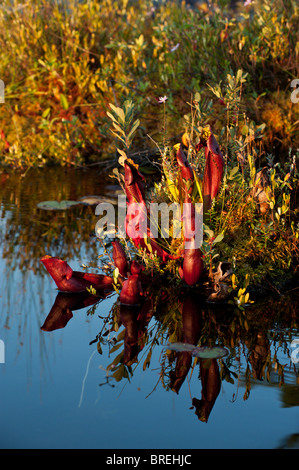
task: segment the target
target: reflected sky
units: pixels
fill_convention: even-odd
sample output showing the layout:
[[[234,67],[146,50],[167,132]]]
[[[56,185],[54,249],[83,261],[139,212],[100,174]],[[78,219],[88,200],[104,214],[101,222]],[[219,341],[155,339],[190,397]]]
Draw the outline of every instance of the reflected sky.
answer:
[[[57,298],[57,290],[52,279],[38,268],[38,256],[42,254],[42,231],[35,226],[36,234],[41,233],[41,243],[38,248],[29,244],[21,261],[17,245],[21,238],[4,242],[0,262],[0,337],[5,343],[5,363],[0,365],[0,411],[1,415],[0,448],[9,448],[187,449],[299,447],[299,403],[298,366],[290,361],[291,339],[298,336],[296,298],[285,305],[278,302],[248,315],[249,332],[242,328],[241,320],[236,326],[240,334],[232,333],[232,318],[226,314],[222,319],[222,312],[198,308],[201,320],[199,335],[208,328],[213,339],[217,337],[229,351],[229,356],[221,361],[215,360],[215,371],[223,375],[207,422],[201,421],[196,413],[193,399],[201,400],[204,386],[207,394],[211,393],[212,378],[203,386],[204,371],[193,361],[177,393],[171,389],[171,378],[179,362],[179,353],[172,352],[166,356],[163,347],[169,338],[163,319],[173,314],[168,305],[161,303],[157,314],[151,317],[145,329],[145,345],[138,353],[137,361],[129,364],[133,374],[118,381],[111,376],[117,367],[107,370],[124,346],[126,323],[123,317],[118,330],[112,329],[104,338],[100,355],[96,339],[105,326],[105,319],[113,312],[116,317],[122,313],[115,309],[117,295],[113,294],[97,304],[74,310],[65,327],[49,331],[40,330]],[[19,233],[29,230],[24,217],[16,214],[22,212],[22,201],[17,202],[18,185],[14,184],[2,197],[1,239],[6,238],[8,217],[12,216]],[[71,242],[65,252],[73,269],[80,269],[81,263],[88,264],[100,249],[95,239],[86,237],[82,242],[81,252]],[[80,189],[64,193],[65,199],[100,193],[95,176],[81,183],[85,194]],[[254,378],[253,354],[266,358],[269,353],[273,366],[268,375],[265,360]],[[148,367],[143,367],[154,337],[159,339],[152,349],[152,355]],[[54,199],[53,188],[50,194],[42,193],[34,201]],[[83,227],[87,218],[85,212],[73,215],[76,220],[81,217]],[[222,363],[230,370],[230,375],[224,379]],[[14,270],[10,265],[6,254],[12,252]],[[275,370],[275,362],[283,367],[283,385],[281,371]],[[164,386],[161,381],[161,370],[165,371]],[[71,240],[70,234],[65,232],[63,240]],[[273,316],[273,321],[265,321],[266,315]],[[30,182],[38,187],[39,179]],[[250,371],[251,377],[248,391],[248,375]],[[66,177],[66,186],[73,187]],[[26,264],[26,257],[35,259]],[[68,226],[73,227],[70,217]]]

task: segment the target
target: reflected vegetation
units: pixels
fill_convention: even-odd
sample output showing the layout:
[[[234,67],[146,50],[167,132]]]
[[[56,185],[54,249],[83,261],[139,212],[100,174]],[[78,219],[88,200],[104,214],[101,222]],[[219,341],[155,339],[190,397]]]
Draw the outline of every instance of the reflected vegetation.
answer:
[[[173,295],[165,290],[152,290],[147,298],[138,306],[122,305],[117,299],[107,317],[100,317],[102,324],[101,329],[89,345],[96,344],[98,354],[105,354],[112,359],[106,370],[106,384],[124,381],[133,382],[136,369],[141,367],[144,373],[150,368],[158,368],[159,378],[151,393],[161,384],[165,390],[179,394],[183,386],[190,386],[191,380],[197,395],[190,398],[190,406],[200,421],[207,422],[220,393],[222,381],[227,381],[235,387],[230,400],[237,401],[240,386],[245,390],[241,399],[248,400],[254,387],[261,383],[281,389],[281,400],[284,406],[299,406],[299,366],[291,360],[291,346],[292,338],[299,334],[298,323],[299,296],[295,293],[291,296],[277,299],[249,307],[243,311],[227,305],[211,305],[204,301],[202,297],[186,288]],[[78,309],[91,305],[86,315],[99,315],[98,305],[104,299],[80,294],[58,294],[54,304],[41,329],[49,331],[66,326],[72,315],[72,309]],[[228,351],[227,357],[202,359],[193,355],[188,345],[207,347],[225,347]],[[177,342],[183,344],[182,351],[177,351],[167,348],[168,344]],[[155,349],[159,350],[159,364],[152,363],[152,357]],[[194,386],[194,381],[200,382]]]
[[[77,201],[90,195],[100,195],[105,194],[111,198],[116,197],[116,188],[113,181],[99,169],[86,170],[49,168],[45,170],[31,169],[24,176],[19,173],[0,173],[1,182],[0,197],[0,238],[3,256],[10,271],[17,268],[23,271],[30,269],[44,277],[45,272],[38,259],[48,253],[70,260],[82,257],[82,253],[88,255],[89,260],[96,260],[99,249],[94,233],[94,228],[97,221],[95,214],[95,207],[98,201],[82,200],[80,204],[71,206],[65,210],[44,210],[38,207],[42,201]]]

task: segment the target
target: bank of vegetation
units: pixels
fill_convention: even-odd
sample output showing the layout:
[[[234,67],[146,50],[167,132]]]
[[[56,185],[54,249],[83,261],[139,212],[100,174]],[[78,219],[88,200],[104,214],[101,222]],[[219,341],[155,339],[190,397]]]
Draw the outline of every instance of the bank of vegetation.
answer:
[[[239,145],[239,139],[249,138],[253,140],[259,131],[260,136],[258,152],[259,158],[272,154],[279,160],[286,161],[298,148],[298,103],[291,101],[292,81],[299,77],[298,64],[299,45],[298,41],[299,17],[298,3],[294,0],[240,2],[231,7],[229,1],[221,0],[191,6],[179,1],[125,0],[54,1],[36,0],[29,2],[3,0],[0,9],[0,44],[1,48],[0,77],[5,86],[5,103],[0,104],[0,159],[2,165],[20,169],[51,164],[75,166],[93,164],[107,159],[114,155],[114,136],[109,132],[108,102],[120,107],[126,99],[132,100],[141,123],[136,141],[136,151],[156,148],[148,135],[155,139],[174,139],[188,127],[189,104],[196,94],[199,98],[203,125],[210,124],[224,151],[230,152],[228,145]],[[239,73],[243,78],[241,88],[235,96],[235,86],[230,80]],[[159,102],[159,97],[167,96],[167,108]],[[234,134],[228,135],[233,124]],[[224,127],[225,139],[220,133]]]

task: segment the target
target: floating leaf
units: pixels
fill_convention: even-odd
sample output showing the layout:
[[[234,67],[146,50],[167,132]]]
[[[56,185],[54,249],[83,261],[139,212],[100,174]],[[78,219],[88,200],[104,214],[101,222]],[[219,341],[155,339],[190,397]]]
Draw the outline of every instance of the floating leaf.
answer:
[[[228,350],[222,347],[216,346],[214,347],[203,347],[195,348],[195,349],[192,354],[194,356],[203,359],[218,359],[224,357],[228,355]]]
[[[193,345],[186,343],[181,343],[177,342],[175,343],[171,343],[166,346],[166,349],[173,350],[180,352],[188,351],[190,352],[192,352],[197,348]]]
[[[101,196],[93,195],[89,195],[87,196],[86,196],[79,198],[78,203],[88,205],[96,205],[102,203],[118,204],[116,198]]]
[[[203,359],[218,359],[224,357],[228,355],[228,349],[219,346],[211,347],[197,347],[193,345],[186,343],[182,343],[176,342],[178,343],[171,343],[165,346],[165,348],[170,350],[174,350],[178,352],[188,352],[192,354],[192,356]]]
[[[55,201],[44,201],[37,204],[37,206],[39,209],[46,210],[65,210],[73,206],[78,204],[78,202],[77,201],[65,200],[59,202],[54,200]]]

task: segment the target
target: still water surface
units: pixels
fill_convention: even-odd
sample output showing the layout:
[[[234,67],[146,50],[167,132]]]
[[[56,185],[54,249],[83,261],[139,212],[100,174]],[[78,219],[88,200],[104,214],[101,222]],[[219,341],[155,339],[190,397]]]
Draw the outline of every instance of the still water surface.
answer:
[[[0,365],[1,448],[60,448],[141,449],[284,448],[299,447],[299,404],[298,365],[291,358],[293,339],[299,338],[298,323],[298,296],[286,297],[253,309],[242,317],[234,318],[234,313],[212,308],[191,298],[192,308],[185,315],[185,324],[197,325],[199,336],[204,329],[212,339],[228,349],[228,356],[208,364],[199,361],[190,365],[184,353],[173,353],[168,363],[162,345],[168,341],[170,333],[163,322],[163,315],[181,315],[162,304],[148,319],[148,324],[141,330],[146,346],[137,353],[138,362],[131,361],[126,369],[115,360],[115,369],[122,373],[114,376],[107,368],[124,348],[125,332],[132,318],[121,316],[118,331],[111,331],[104,337],[99,355],[97,340],[106,318],[117,301],[116,293],[98,303],[77,309],[69,308],[66,326],[48,332],[41,329],[57,299],[57,288],[39,261],[44,254],[51,254],[67,260],[73,269],[82,270],[81,265],[86,264],[92,269],[97,267],[102,247],[92,235],[96,221],[94,207],[79,205],[65,211],[44,211],[36,207],[39,202],[47,200],[76,200],[90,194],[115,196],[113,183],[97,170],[91,172],[43,170],[30,172],[23,178],[18,175],[1,175],[0,205],[0,337],[5,347],[5,360]],[[183,379],[178,379],[179,361],[185,366],[186,373]],[[178,304],[178,309],[187,305],[184,297]],[[150,362],[145,364],[151,348]]]

